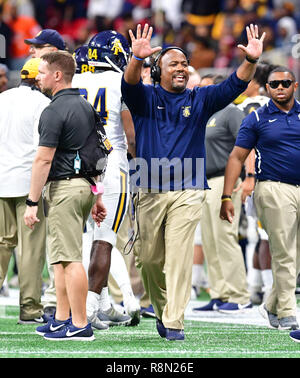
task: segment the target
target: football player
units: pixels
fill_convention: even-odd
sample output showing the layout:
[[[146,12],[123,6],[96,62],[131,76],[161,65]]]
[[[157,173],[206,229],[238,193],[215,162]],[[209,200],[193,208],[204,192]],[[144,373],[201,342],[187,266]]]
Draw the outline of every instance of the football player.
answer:
[[[75,49],[73,56],[76,62],[76,68],[75,75],[78,74],[84,73],[89,71],[93,72],[95,71],[95,67],[91,66],[89,66],[88,61],[88,45],[82,45]]]
[[[140,315],[140,307],[132,292],[127,270],[119,272],[120,277],[114,275],[115,281],[122,277],[121,281],[127,283],[120,287],[123,295],[124,305],[127,315],[119,312],[111,304],[108,293],[108,277],[110,269],[112,252],[117,261],[122,257],[119,251],[115,249],[117,234],[127,210],[129,195],[129,185],[127,151],[135,157],[134,139],[134,129],[130,113],[128,109],[121,99],[121,80],[124,69],[128,62],[130,50],[127,40],[120,34],[114,31],[104,31],[95,35],[90,41],[87,47],[83,46],[75,51],[75,58],[78,63],[78,71],[79,75],[75,75],[73,81],[73,87],[78,87],[83,97],[92,104],[101,117],[108,138],[112,145],[113,150],[110,154],[105,176],[103,201],[107,210],[107,216],[100,228],[92,221],[87,223],[87,234],[92,234],[92,244],[90,249],[88,243],[83,243],[87,246],[90,257],[88,270],[89,284],[87,303],[87,313],[89,320],[95,328],[103,329],[103,323],[109,325],[135,325],[139,323]],[[127,279],[123,279],[127,273]],[[85,54],[87,49],[87,58]]]

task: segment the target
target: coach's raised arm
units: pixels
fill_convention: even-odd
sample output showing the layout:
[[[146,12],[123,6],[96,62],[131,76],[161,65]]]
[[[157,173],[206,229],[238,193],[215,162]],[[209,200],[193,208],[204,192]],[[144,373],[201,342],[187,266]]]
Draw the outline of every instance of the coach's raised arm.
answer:
[[[132,42],[132,51],[133,55],[124,74],[124,78],[127,83],[132,85],[137,84],[140,80],[143,61],[146,58],[161,50],[161,47],[152,48],[150,44],[153,28],[146,24],[142,32],[141,28],[140,23],[137,27],[136,38],[131,30],[128,31]],[[252,24],[246,28],[248,43],[246,47],[240,44],[237,47],[245,53],[245,59],[241,65],[237,68],[237,77],[244,81],[249,81],[252,79],[256,69],[256,64],[263,50],[263,41],[265,37],[265,33],[259,38],[258,26]]]

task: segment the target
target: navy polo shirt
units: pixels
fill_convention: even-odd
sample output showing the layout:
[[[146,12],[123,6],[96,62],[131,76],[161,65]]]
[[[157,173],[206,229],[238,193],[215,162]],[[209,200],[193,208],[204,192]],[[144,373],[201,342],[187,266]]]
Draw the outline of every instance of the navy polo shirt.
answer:
[[[186,89],[181,93],[174,93],[166,91],[160,86],[144,85],[141,80],[137,85],[130,85],[126,83],[123,76],[121,87],[123,99],[131,112],[135,128],[136,142],[136,159],[131,160],[140,164],[140,182],[136,181],[137,185],[143,188],[165,190],[178,190],[199,188],[208,189],[205,172],[205,132],[208,119],[216,112],[225,107],[247,88],[248,82],[240,80],[234,71],[228,79],[219,84],[201,88],[197,87],[192,90]],[[136,178],[131,175],[132,182]]]
[[[250,149],[255,148],[256,152],[256,175],[259,180],[265,180],[278,181],[295,185],[300,185],[300,103],[295,100],[293,107],[288,113],[281,111],[271,99],[267,104],[253,112],[244,119],[240,128],[235,145],[243,148]]]

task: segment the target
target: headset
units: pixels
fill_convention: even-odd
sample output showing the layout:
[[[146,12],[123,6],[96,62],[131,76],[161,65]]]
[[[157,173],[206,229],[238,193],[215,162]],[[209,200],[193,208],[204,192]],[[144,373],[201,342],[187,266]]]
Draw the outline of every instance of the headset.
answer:
[[[168,52],[170,50],[176,49],[177,50],[181,51],[185,56],[189,65],[189,61],[188,57],[187,52],[180,48],[181,47],[174,46],[170,46],[166,48],[162,50],[161,50],[157,57],[156,57],[152,66],[151,67],[150,75],[154,83],[158,83],[160,82],[161,70],[158,64],[162,56]]]

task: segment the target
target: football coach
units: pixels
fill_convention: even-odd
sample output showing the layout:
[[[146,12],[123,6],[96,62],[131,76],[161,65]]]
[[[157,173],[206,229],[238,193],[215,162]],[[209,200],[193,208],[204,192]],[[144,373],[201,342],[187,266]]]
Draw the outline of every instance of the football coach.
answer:
[[[184,312],[190,298],[193,255],[193,240],[196,226],[200,219],[202,206],[205,198],[205,191],[208,187],[205,175],[205,132],[206,124],[211,115],[226,106],[246,89],[256,70],[256,64],[263,50],[264,33],[259,39],[258,27],[253,25],[247,28],[248,45],[237,45],[246,55],[245,61],[221,84],[190,90],[186,88],[189,76],[188,69],[189,64],[186,52],[175,46],[164,49],[151,47],[152,27],[146,24],[142,31],[141,25],[137,26],[136,36],[130,31],[133,55],[125,71],[122,82],[122,95],[133,117],[136,135],[136,157],[140,160],[144,160],[147,173],[143,175],[148,179],[141,180],[136,200],[136,209],[139,233],[138,248],[134,249],[146,291],[149,295],[157,318],[156,327],[160,336],[169,340],[184,340]],[[151,70],[152,80],[159,85],[144,85],[140,77],[144,59],[159,51]],[[156,164],[158,160],[162,163],[162,171],[170,165],[170,179],[165,181],[161,174],[157,174]]]

